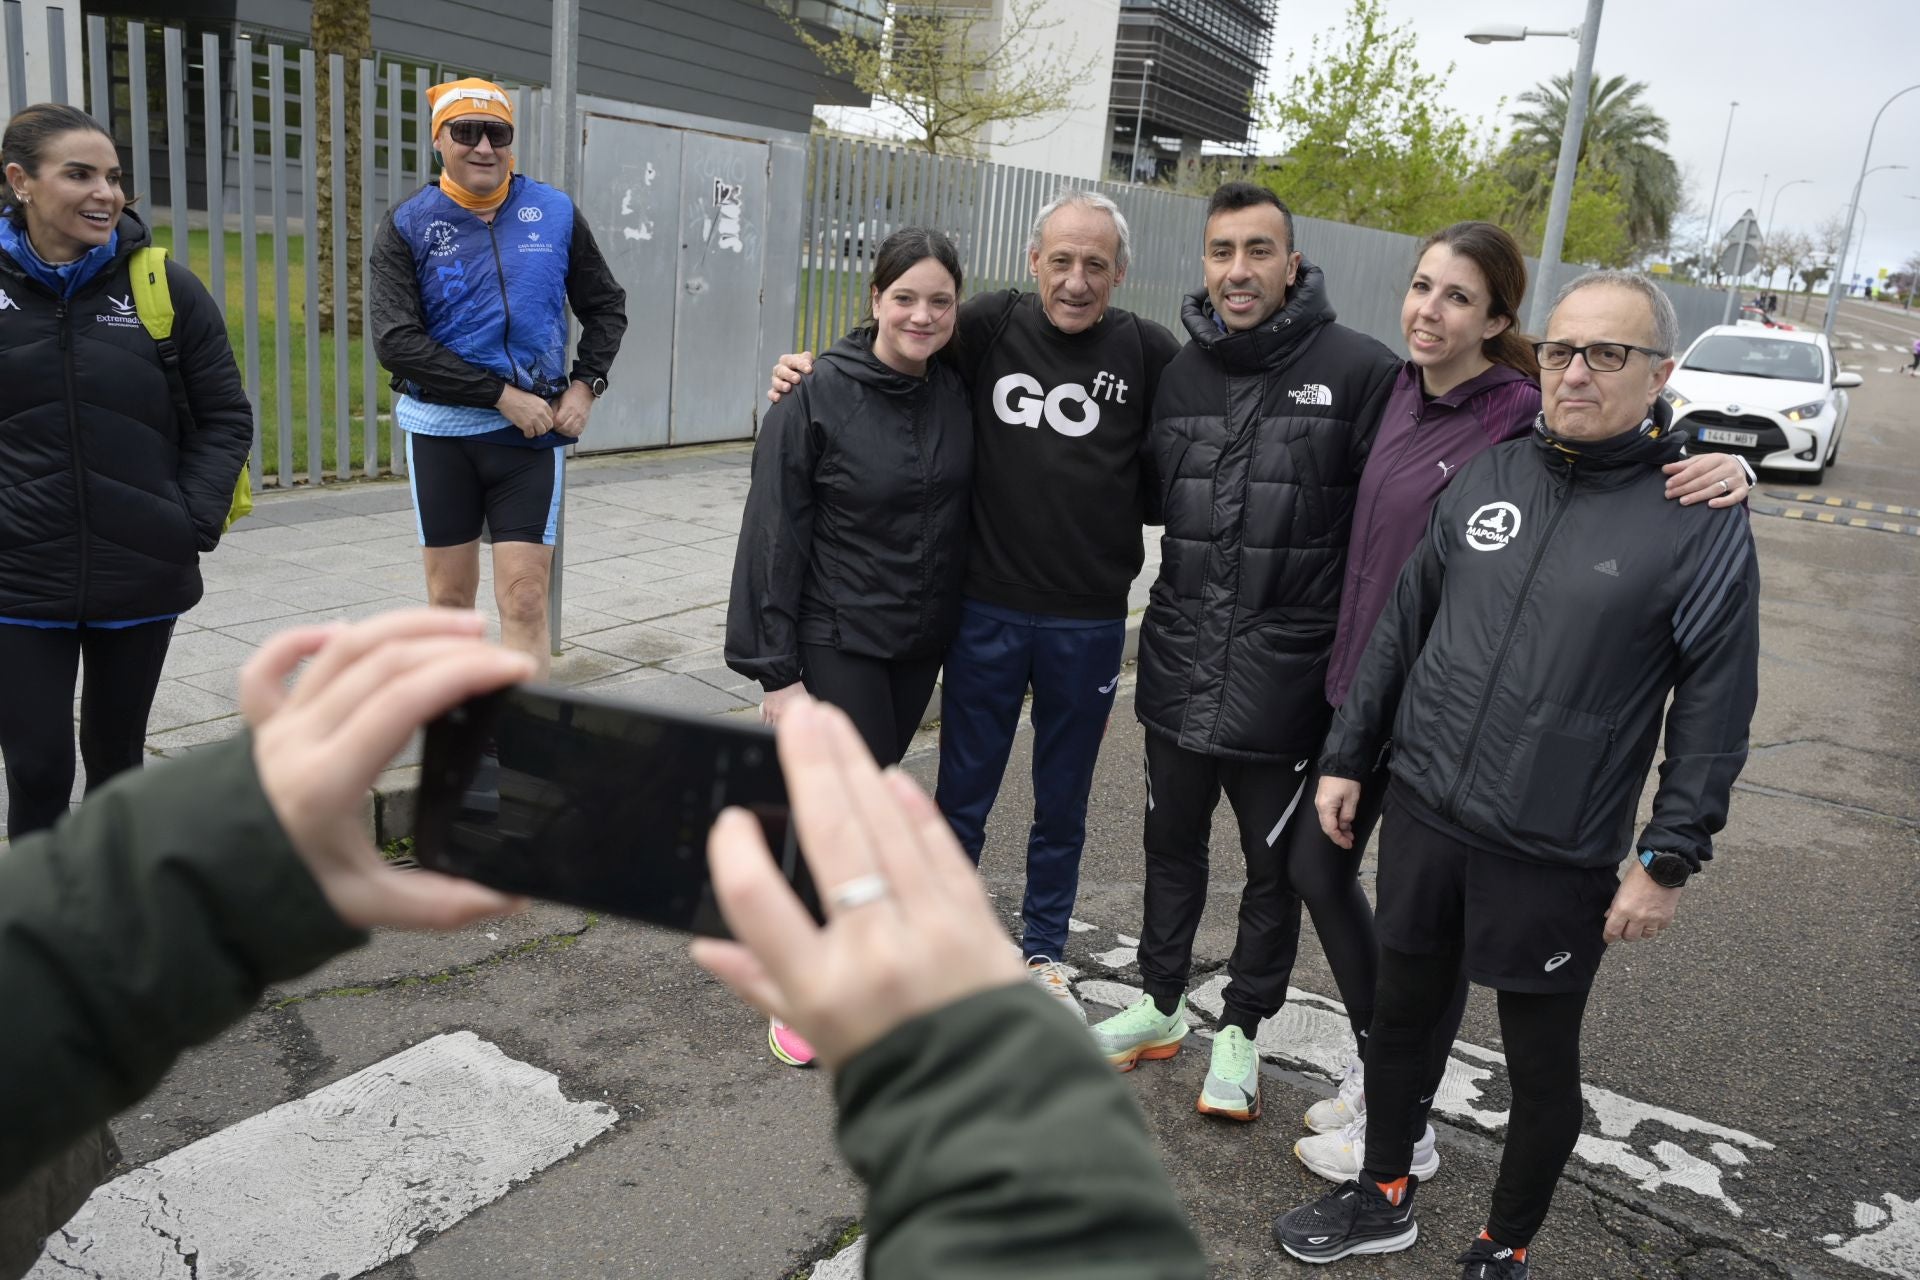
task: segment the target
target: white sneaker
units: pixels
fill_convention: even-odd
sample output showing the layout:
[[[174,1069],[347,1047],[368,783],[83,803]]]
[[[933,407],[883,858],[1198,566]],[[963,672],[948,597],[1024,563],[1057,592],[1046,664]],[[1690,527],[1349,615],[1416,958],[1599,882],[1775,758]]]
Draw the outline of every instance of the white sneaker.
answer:
[[[1305,1125],[1313,1134],[1336,1134],[1366,1115],[1363,1062],[1357,1053],[1348,1060],[1335,1097],[1316,1102],[1305,1114]]]
[[[1313,1173],[1332,1182],[1341,1183],[1357,1179],[1361,1171],[1366,1145],[1366,1117],[1362,1115],[1338,1133],[1310,1135],[1296,1142],[1293,1153]],[[1440,1166],[1433,1127],[1429,1124],[1415,1146],[1409,1172],[1423,1184],[1434,1176]]]
[[[1061,962],[1046,956],[1035,956],[1028,960],[1028,978],[1051,996],[1060,1001],[1082,1022],[1086,1021],[1085,1011],[1075,997],[1069,984],[1071,978],[1078,972]]]

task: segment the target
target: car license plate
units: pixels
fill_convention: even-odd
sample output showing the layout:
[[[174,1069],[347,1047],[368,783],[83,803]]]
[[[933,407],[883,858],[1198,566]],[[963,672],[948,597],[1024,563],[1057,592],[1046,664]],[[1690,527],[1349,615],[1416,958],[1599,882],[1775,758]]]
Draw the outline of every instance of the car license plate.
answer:
[[[1758,446],[1758,435],[1754,433],[1731,431],[1709,428],[1701,428],[1697,434],[1701,442],[1750,448]]]

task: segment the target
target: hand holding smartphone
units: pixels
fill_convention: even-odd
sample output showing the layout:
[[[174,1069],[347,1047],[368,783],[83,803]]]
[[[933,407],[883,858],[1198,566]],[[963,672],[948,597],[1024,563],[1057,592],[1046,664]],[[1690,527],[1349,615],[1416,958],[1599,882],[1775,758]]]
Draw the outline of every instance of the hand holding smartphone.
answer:
[[[415,835],[416,857],[425,866],[502,890],[614,913],[705,936],[729,937],[714,898],[706,852],[708,830],[721,810],[736,805],[757,817],[782,875],[817,920],[824,918],[793,830],[773,733],[765,728],[614,701],[551,686],[522,685],[465,702],[427,726]]]

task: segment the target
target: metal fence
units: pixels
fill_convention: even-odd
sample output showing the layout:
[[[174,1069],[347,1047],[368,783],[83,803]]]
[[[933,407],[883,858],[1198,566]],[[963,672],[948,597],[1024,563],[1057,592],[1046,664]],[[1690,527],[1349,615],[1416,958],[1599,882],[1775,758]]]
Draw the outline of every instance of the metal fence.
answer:
[[[349,131],[345,59],[207,32],[191,43],[180,29],[86,18],[84,76],[73,74],[72,19],[48,13],[42,61],[19,64],[35,33],[10,2],[5,40],[9,99],[44,88],[52,99],[85,103],[132,156],[132,186],[159,241],[206,281],[227,319],[257,422],[252,474],[257,487],[404,472],[405,459],[364,305],[356,331],[347,332],[350,275],[365,297],[371,283],[365,254],[350,262],[347,217],[318,222],[320,191],[329,190],[335,211],[347,209],[349,148],[335,145],[323,173],[313,144],[321,130],[337,142]],[[1074,182],[1064,176],[846,138],[806,138],[806,175],[797,199],[784,179],[769,186],[767,279],[760,289],[763,347],[792,332],[796,347],[819,350],[862,318],[874,256],[888,232],[905,225],[933,225],[957,238],[970,291],[1031,286],[1025,258],[1033,215],[1064,186],[1090,187],[1115,200],[1131,224],[1132,262],[1117,302],[1181,335],[1181,299],[1201,282],[1202,199],[1128,184]],[[427,69],[386,59],[357,59],[359,216],[365,249],[386,212],[433,176]],[[1399,349],[1399,305],[1418,244],[1412,237],[1300,217],[1297,246],[1325,271],[1341,321]],[[545,90],[508,86],[516,104],[518,171],[544,179],[558,146]],[[1671,286],[1687,339],[1718,320],[1723,298],[1705,289]],[[751,432],[759,403],[757,377],[744,380],[722,435]],[[332,317],[322,322],[319,235],[331,245]],[[783,266],[793,240],[770,230],[783,216],[799,227],[797,261]],[[608,190],[582,197],[589,218],[620,203]],[[725,122],[667,120],[669,124],[722,137]],[[328,70],[326,101],[318,101],[321,65]],[[640,441],[667,443],[665,427]],[[768,286],[778,276],[798,286]]]
[[[86,19],[86,105],[131,154],[131,193],[145,198],[141,211],[161,244],[205,281],[228,321],[257,423],[251,468],[256,487],[404,472],[406,451],[385,408],[389,394],[376,359],[369,308],[361,306],[357,331],[348,331],[350,287],[365,299],[371,287],[367,256],[348,260],[348,216],[318,222],[318,203],[324,185],[337,212],[348,209],[348,84],[346,59],[328,54],[326,102],[317,101],[320,61],[312,51],[206,32],[191,46],[182,30],[126,21],[124,44],[112,38],[107,18]],[[356,62],[359,112],[359,220],[365,245],[388,210],[432,176],[427,70],[361,58]],[[541,177],[552,145],[541,93],[512,87],[521,134],[516,149],[521,170]],[[320,235],[330,240],[332,318],[322,325]],[[334,141],[327,170],[320,171],[314,140],[321,129]],[[228,274],[238,266],[237,300]]]
[[[1205,199],[1128,184],[1092,182],[969,159],[934,156],[888,144],[818,135],[811,138],[797,344],[813,351],[844,333],[865,315],[868,279],[879,244],[891,230],[914,225],[934,226],[956,238],[969,292],[1031,285],[1026,260],[1032,220],[1040,208],[1066,187],[1096,191],[1114,200],[1130,222],[1132,261],[1115,303],[1166,326],[1184,341],[1180,312],[1183,296],[1200,286]],[[1400,306],[1420,242],[1411,236],[1300,216],[1295,224],[1296,247],[1324,271],[1331,300],[1340,321],[1401,350]],[[1677,306],[1685,342],[1719,320],[1724,295],[1692,286],[1662,284]],[[1565,263],[1550,286],[1556,289],[1589,268]],[[1529,258],[1530,278],[1539,265]]]

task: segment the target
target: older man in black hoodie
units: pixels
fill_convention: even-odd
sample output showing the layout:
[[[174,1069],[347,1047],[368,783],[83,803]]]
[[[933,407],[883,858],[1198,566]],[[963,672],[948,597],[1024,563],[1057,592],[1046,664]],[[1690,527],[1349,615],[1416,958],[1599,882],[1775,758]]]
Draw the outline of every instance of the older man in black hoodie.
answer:
[[[1355,487],[1400,360],[1381,343],[1335,323],[1321,273],[1295,250],[1291,212],[1270,190],[1229,182],[1209,201],[1204,250],[1206,288],[1191,295],[1182,310],[1191,341],[1165,370],[1156,396],[1148,451],[1165,530],[1160,567],[1141,632],[1136,712],[1147,731],[1146,893],[1139,956],[1146,996],[1094,1029],[1101,1048],[1118,1067],[1175,1054],[1186,1030],[1183,1005],[1195,933],[1205,904],[1211,817],[1223,789],[1235,810],[1248,869],[1223,1016],[1198,1110],[1249,1121],[1261,1110],[1254,1030],[1283,1005],[1297,946],[1300,904],[1285,867],[1285,829],[1313,807],[1300,804],[1309,762],[1325,734],[1330,713],[1321,691],[1334,634]]]

